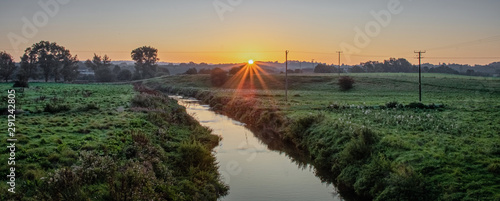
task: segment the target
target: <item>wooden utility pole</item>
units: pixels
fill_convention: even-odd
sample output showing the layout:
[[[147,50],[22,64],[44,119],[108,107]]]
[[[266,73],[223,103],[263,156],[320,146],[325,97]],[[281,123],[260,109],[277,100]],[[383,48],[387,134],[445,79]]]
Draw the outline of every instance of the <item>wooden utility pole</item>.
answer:
[[[422,102],[422,91],[421,84],[422,86],[421,79],[421,64],[422,54],[427,52],[425,51],[414,51],[414,53],[418,53],[419,65],[419,102]]]
[[[337,51],[338,55],[338,67],[339,65],[338,70],[338,74],[340,78],[341,66],[340,68],[341,58],[341,53],[344,53],[341,51]]]
[[[287,49],[285,52],[286,61],[285,65],[286,63],[285,74],[285,100],[287,103],[288,99],[288,79],[287,75],[288,73],[288,67],[287,69],[288,63],[288,55],[289,51]]]

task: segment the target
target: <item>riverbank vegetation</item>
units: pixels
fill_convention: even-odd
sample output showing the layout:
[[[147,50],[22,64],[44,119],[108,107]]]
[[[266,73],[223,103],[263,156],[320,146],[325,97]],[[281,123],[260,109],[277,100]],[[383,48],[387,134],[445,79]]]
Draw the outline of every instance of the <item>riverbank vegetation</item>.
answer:
[[[279,140],[291,142],[308,154],[316,167],[330,171],[329,181],[356,192],[361,197],[378,200],[500,200],[500,145],[500,80],[495,78],[468,77],[455,75],[423,74],[423,103],[418,103],[418,74],[350,74],[355,81],[355,87],[349,91],[342,91],[338,86],[338,77],[334,75],[304,75],[289,76],[289,102],[284,102],[284,75],[262,76],[263,83],[256,77],[246,79],[255,81],[234,87],[230,77],[228,83],[219,88],[211,88],[209,75],[193,75],[158,78],[150,80],[147,85],[165,92],[181,94],[198,98],[216,109],[252,126],[275,134]]]
[[[210,150],[217,145],[219,138],[211,134],[210,130],[202,126],[187,114],[184,107],[177,105],[176,101],[140,86],[124,85],[81,85],[46,83],[30,83],[30,87],[16,92],[16,153],[16,183],[15,194],[7,193],[0,194],[0,200],[214,200],[228,193],[228,187],[221,182],[215,159]],[[5,175],[9,174],[8,155],[0,156],[0,174]],[[0,88],[6,93],[2,97],[7,97],[7,89],[11,88],[12,84],[1,84]],[[0,187],[3,192],[8,192],[5,184]],[[4,139],[0,145],[6,147],[8,142]],[[0,125],[6,131],[7,123]],[[7,101],[3,101],[3,108],[6,108]],[[1,117],[6,122],[6,114]]]

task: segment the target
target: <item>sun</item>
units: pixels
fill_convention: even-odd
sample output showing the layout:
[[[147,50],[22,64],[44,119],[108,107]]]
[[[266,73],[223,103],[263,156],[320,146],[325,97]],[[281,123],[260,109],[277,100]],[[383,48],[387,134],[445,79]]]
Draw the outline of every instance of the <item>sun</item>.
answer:
[[[253,60],[249,60],[248,63],[249,64],[254,64],[254,61]]]

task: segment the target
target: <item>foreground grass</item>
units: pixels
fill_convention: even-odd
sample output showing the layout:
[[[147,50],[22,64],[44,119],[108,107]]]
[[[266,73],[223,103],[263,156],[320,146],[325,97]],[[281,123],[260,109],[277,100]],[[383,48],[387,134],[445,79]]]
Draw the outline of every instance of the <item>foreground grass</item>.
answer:
[[[227,193],[227,187],[220,182],[214,157],[209,150],[218,143],[218,136],[211,135],[211,131],[201,126],[191,117],[173,100],[140,87],[133,88],[132,85],[76,85],[47,83],[49,84],[33,84],[22,93],[18,90],[16,100],[16,106],[20,113],[16,115],[16,147],[16,194],[8,193],[6,184],[1,184],[1,200],[186,200],[213,200]],[[7,155],[3,154],[0,158],[0,174],[8,175]],[[1,84],[2,97],[6,96],[11,84]],[[0,146],[7,147],[7,140],[2,140]],[[1,129],[6,130],[6,123],[0,125]],[[1,118],[7,123],[5,114]],[[6,105],[5,100],[1,108]]]
[[[204,75],[167,77],[150,81],[149,85],[168,91],[182,93],[203,99],[211,105],[253,125],[265,124],[263,129],[276,128],[282,140],[294,142],[297,146],[308,152],[318,168],[327,169],[331,172],[331,181],[350,188],[363,197],[380,200],[500,200],[500,79],[432,74],[423,74],[423,100],[425,104],[438,104],[446,107],[435,109],[423,109],[403,107],[418,100],[418,74],[351,74],[356,81],[355,88],[348,92],[341,92],[336,84],[338,77],[324,74],[315,75],[294,75],[289,77],[290,89],[288,102],[284,102],[283,75],[263,76],[264,84],[260,83],[257,78],[249,79],[242,85],[234,84],[232,79],[221,89],[210,88],[210,78]],[[275,116],[283,116],[287,121],[281,121]],[[245,110],[232,105],[250,108]]]

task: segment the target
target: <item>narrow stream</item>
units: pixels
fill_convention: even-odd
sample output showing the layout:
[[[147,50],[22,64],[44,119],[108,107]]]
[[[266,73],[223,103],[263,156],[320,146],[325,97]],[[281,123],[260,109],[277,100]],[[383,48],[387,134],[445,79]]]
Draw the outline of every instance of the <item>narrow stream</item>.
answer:
[[[277,145],[268,145],[254,135],[254,133],[248,129],[243,124],[228,117],[211,111],[209,106],[205,105],[200,105],[199,102],[193,99],[184,99],[181,97],[172,97],[178,100],[179,103],[187,108],[187,112],[198,120],[202,125],[212,129],[214,134],[221,136],[222,140],[219,145],[214,149],[215,155],[219,164],[219,171],[223,177],[225,183],[230,186],[230,190],[229,195],[219,200],[228,201],[300,201],[308,200],[323,201],[342,200],[333,186],[322,182],[319,178],[315,176],[314,168],[310,165],[302,163],[280,151],[274,151],[268,148]],[[266,142],[270,142],[267,138]]]

